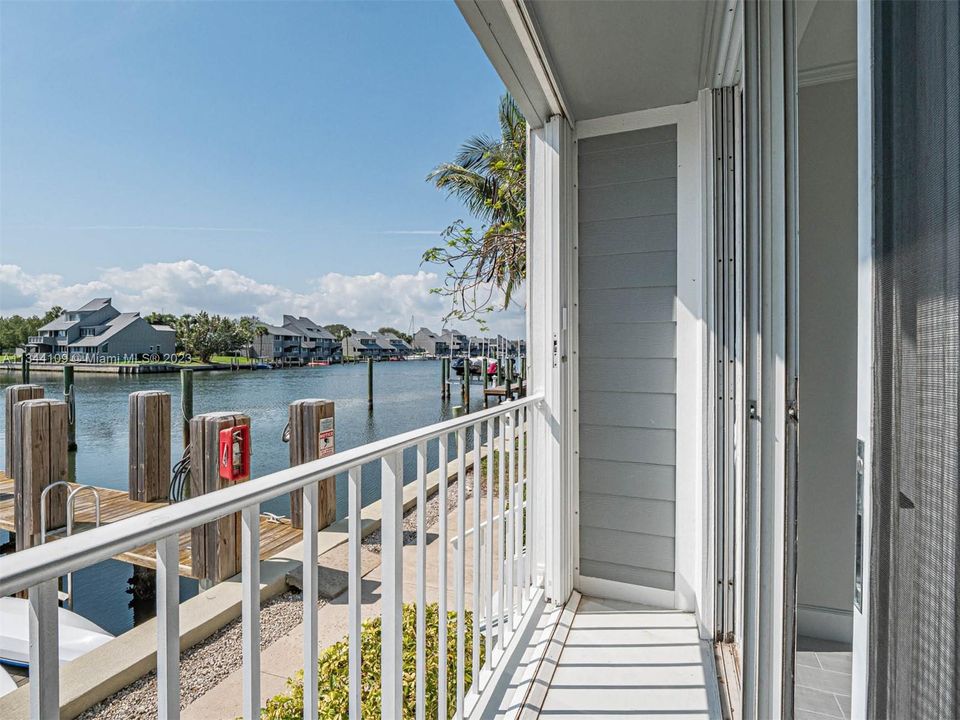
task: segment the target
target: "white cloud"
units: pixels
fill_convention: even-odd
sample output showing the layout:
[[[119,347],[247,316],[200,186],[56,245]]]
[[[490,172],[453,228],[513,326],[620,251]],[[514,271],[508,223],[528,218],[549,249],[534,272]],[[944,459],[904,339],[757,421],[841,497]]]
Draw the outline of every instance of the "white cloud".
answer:
[[[191,260],[145,264],[133,269],[107,268],[89,282],[66,285],[61,276],[53,274],[30,275],[17,265],[0,265],[0,313],[41,314],[54,305],[76,308],[95,296],[110,296],[120,311],[163,311],[177,314],[202,310],[229,315],[254,314],[269,322],[279,322],[284,314],[306,315],[323,324],[338,323],[361,329],[373,329],[387,325],[406,330],[412,316],[417,326],[426,325],[438,331],[447,308],[445,299],[430,292],[441,280],[436,273],[349,275],[329,273],[316,277],[306,290],[296,290],[259,281],[229,268],[214,269]],[[506,311],[490,313],[487,317],[491,330],[513,337],[524,332],[523,308],[514,307]],[[466,332],[478,332],[473,323],[455,323]]]

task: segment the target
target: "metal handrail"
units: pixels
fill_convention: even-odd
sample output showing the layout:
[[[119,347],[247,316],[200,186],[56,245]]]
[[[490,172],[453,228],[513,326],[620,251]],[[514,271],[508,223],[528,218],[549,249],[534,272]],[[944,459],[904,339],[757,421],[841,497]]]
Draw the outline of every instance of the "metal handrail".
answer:
[[[277,472],[93,529],[78,535],[72,542],[42,545],[0,557],[0,596],[5,596],[89,566],[140,546],[151,543],[274,498],[373,461],[421,442],[426,442],[486,420],[496,418],[511,410],[533,405],[543,400],[543,394],[535,394],[520,399],[506,402],[491,408],[397,435],[337,453],[331,456]]]

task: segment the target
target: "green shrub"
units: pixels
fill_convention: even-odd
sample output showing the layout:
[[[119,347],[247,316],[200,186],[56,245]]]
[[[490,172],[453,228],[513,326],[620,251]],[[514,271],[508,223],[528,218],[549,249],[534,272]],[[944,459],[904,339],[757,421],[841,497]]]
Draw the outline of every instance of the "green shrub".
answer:
[[[348,717],[349,691],[348,639],[344,639],[322,652],[318,662],[319,719],[332,720]],[[364,622],[361,631],[361,696],[363,720],[379,720],[381,711],[381,619],[377,617]],[[404,604],[403,609],[402,654],[403,718],[414,718],[416,703],[416,609],[414,604]],[[438,605],[434,603],[425,607],[426,632],[425,653],[426,657],[425,680],[426,717],[436,717],[438,698],[438,656],[439,638]],[[303,716],[303,676],[300,672],[293,678],[287,680],[288,692],[270,699],[261,714],[262,718],[270,720],[297,720]],[[447,653],[448,661],[447,684],[447,716],[453,715],[456,703],[456,612],[449,612],[447,619]],[[472,612],[465,612],[465,692],[472,682]],[[481,635],[480,642],[481,665],[485,656],[484,639]]]

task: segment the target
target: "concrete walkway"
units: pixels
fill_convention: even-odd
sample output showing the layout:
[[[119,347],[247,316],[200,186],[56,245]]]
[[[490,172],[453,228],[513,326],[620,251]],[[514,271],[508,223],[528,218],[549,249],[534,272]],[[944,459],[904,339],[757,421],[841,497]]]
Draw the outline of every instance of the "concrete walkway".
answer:
[[[261,655],[261,696],[263,704],[271,697],[286,690],[286,680],[303,668],[303,627],[302,623],[264,650]],[[241,715],[242,668],[237,670],[182,711],[181,716],[184,720],[208,720],[212,718],[233,718]],[[348,630],[348,594],[344,592],[318,609],[318,634],[321,651],[346,637]],[[365,619],[380,615],[381,583],[379,556],[364,551],[364,564],[376,564],[363,577],[361,588],[361,615]],[[439,523],[427,529],[427,550],[426,569],[428,602],[436,602],[439,597]],[[414,602],[416,595],[416,544],[403,547],[403,602]],[[456,610],[455,583],[455,545],[450,543],[447,552],[448,610]],[[472,608],[472,538],[470,534],[465,545],[465,605],[468,610]],[[451,538],[456,534],[456,510],[448,515],[448,533]],[[466,506],[466,529],[472,528],[473,500],[468,498]],[[485,521],[486,515],[481,506],[481,517]]]

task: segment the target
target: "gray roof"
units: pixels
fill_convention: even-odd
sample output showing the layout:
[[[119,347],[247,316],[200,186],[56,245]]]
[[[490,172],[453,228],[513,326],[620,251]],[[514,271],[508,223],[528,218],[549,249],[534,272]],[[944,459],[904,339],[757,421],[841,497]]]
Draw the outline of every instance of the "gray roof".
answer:
[[[80,321],[74,321],[66,320],[66,313],[58,318],[40,327],[37,332],[44,331],[65,330],[77,324]]]
[[[296,329],[299,334],[311,339],[319,339],[336,340],[335,336],[327,330],[307,317],[302,316],[298,317],[294,317],[289,315],[284,315],[284,327],[289,326]]]
[[[264,323],[258,323],[257,327],[265,328],[268,334],[277,336],[290,337],[298,337],[302,334],[283,327],[271,325]]]
[[[93,312],[101,309],[111,304],[112,299],[108,297],[109,298],[95,298],[80,308],[68,312]]]
[[[102,333],[98,335],[84,337],[73,343],[69,347],[94,347],[98,346],[140,318],[139,312],[133,312],[131,313],[122,313],[106,323],[107,329]]]

